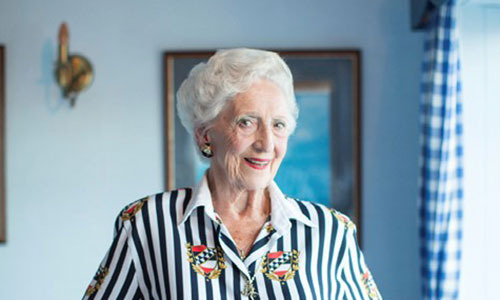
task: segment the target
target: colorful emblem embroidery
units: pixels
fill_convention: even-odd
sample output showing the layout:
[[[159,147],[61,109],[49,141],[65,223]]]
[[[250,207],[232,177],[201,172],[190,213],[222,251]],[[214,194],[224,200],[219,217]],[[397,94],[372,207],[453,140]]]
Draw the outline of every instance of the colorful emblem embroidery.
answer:
[[[226,268],[225,262],[221,248],[210,248],[204,245],[191,246],[189,242],[186,246],[187,246],[188,261],[189,261],[194,271],[207,279],[214,279],[219,277],[222,271],[222,270]]]
[[[263,258],[261,266],[261,272],[265,274],[269,279],[277,281],[282,283],[293,278],[296,272],[299,268],[299,253],[296,249],[291,251],[268,252]]]
[[[132,219],[136,213],[140,211],[146,201],[147,201],[148,197],[144,197],[146,198],[141,199],[130,204],[122,211],[121,217],[122,221],[124,221]]]
[[[272,223],[269,222],[265,227],[265,228],[268,234],[269,233],[270,233],[274,231],[275,230],[272,224]]]
[[[361,276],[361,281],[363,284],[365,291],[369,298],[370,299],[380,299],[378,290],[376,285],[370,272],[367,269]]]
[[[340,223],[344,225],[346,229],[351,229],[355,227],[355,224],[346,216],[333,209],[330,209],[330,210],[335,217]]]
[[[104,281],[105,278],[108,273],[108,269],[104,267],[100,266],[95,275],[91,283],[88,287],[86,291],[86,295],[89,296],[97,292],[101,286]]]

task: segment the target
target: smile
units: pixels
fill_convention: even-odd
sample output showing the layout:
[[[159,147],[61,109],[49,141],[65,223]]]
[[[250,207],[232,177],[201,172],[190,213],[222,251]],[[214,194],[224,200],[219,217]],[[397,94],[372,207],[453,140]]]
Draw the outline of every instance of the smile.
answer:
[[[271,160],[264,159],[250,158],[246,158],[244,159],[246,163],[246,164],[255,169],[261,170],[266,168],[268,164],[269,164]]]

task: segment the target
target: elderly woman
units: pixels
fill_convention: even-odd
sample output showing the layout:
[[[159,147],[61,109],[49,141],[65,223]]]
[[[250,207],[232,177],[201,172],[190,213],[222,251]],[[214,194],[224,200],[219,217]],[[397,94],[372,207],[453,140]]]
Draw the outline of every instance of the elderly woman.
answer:
[[[201,154],[210,161],[210,167],[201,181],[194,189],[181,189],[147,197],[125,207],[116,220],[114,241],[86,292],[84,299],[381,299],[376,287],[357,244],[354,224],[345,216],[336,211],[315,203],[297,200],[284,195],[273,180],[286,153],[288,138],[295,128],[298,110],[294,95],[291,71],[281,58],[273,52],[248,49],[219,50],[208,62],[195,66],[178,91],[177,108],[183,124],[193,136]]]

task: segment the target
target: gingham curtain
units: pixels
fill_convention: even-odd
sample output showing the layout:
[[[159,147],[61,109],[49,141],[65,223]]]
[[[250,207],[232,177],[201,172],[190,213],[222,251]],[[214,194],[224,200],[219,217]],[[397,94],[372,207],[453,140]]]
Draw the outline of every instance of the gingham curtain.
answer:
[[[456,18],[456,0],[450,0],[440,6],[427,25],[424,47],[423,72],[420,106],[421,124],[420,191],[420,229],[422,268],[421,270],[423,299],[432,300],[457,299],[461,251],[462,203],[463,194],[462,189],[462,106],[460,76],[460,65],[458,51],[458,42]]]

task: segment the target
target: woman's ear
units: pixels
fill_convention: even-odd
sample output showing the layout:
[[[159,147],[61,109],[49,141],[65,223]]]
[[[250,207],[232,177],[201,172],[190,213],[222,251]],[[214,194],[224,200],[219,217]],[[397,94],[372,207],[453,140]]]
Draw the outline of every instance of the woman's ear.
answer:
[[[195,137],[197,145],[200,147],[208,143],[210,143],[210,137],[208,133],[208,127],[199,127],[195,129]]]

